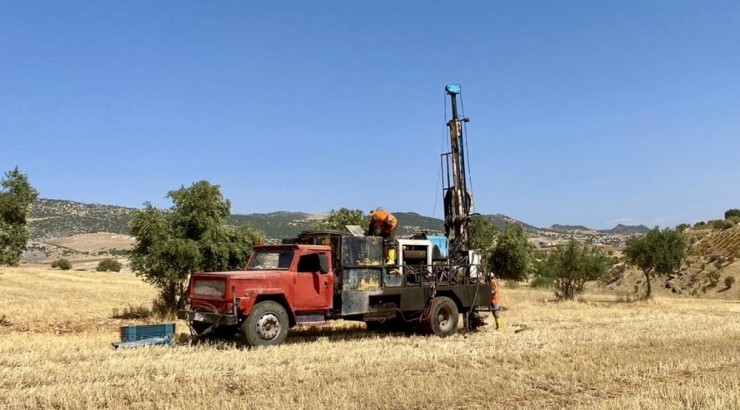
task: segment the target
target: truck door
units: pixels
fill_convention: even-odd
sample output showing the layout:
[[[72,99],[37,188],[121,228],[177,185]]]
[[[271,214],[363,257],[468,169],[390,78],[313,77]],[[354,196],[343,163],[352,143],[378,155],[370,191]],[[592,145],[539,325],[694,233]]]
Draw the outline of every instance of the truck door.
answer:
[[[294,309],[297,311],[315,311],[331,309],[332,305],[333,283],[333,274],[327,270],[329,255],[322,252],[315,252],[301,255],[298,262],[294,292]]]

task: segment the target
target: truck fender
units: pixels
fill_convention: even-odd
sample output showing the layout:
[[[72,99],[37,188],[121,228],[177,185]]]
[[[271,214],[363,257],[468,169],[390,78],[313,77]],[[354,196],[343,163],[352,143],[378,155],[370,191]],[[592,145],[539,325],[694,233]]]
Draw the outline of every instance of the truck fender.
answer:
[[[275,291],[271,292],[249,292],[246,296],[241,298],[241,311],[243,315],[248,316],[256,304],[260,302],[269,300],[277,302],[283,306],[288,314],[291,328],[296,325],[296,319],[295,314],[282,291],[276,289]]]

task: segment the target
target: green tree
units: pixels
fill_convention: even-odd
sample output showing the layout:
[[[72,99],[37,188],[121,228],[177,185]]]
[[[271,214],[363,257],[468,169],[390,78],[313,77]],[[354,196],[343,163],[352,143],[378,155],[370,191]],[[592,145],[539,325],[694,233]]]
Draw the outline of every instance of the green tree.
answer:
[[[96,271],[101,272],[110,272],[108,271],[116,272],[120,272],[122,267],[121,263],[113,259],[107,258],[100,261],[96,267]]]
[[[55,260],[51,263],[51,268],[57,268],[61,270],[69,270],[73,267],[71,263],[68,259],[62,258]]]
[[[357,209],[353,210],[346,208],[341,208],[338,210],[331,210],[327,219],[320,221],[316,224],[316,229],[327,230],[344,230],[347,225],[357,225],[361,226],[363,230],[367,230],[369,225],[369,216],[364,214],[362,210]]]
[[[487,249],[492,248],[499,231],[497,227],[493,223],[490,217],[486,217],[481,215],[473,215],[471,219],[469,227],[470,235],[470,245],[471,249],[487,250]]]
[[[498,228],[494,225],[490,217],[485,217],[477,214],[472,216],[469,227],[470,235],[470,249],[481,250],[481,270],[487,273],[490,269],[490,259],[494,244],[499,232]]]
[[[160,210],[147,203],[143,209],[136,212],[131,223],[131,233],[136,239],[136,244],[130,255],[132,269],[146,281],[159,288],[161,303],[167,310],[174,310],[184,305],[184,285],[190,275],[197,272],[220,271],[243,269],[254,245],[262,235],[247,226],[234,227],[227,225],[226,219],[230,212],[230,202],[223,198],[219,186],[202,180],[187,188],[170,191],[167,196],[173,201],[173,206],[166,210]]]
[[[597,248],[588,249],[584,246],[582,247],[576,240],[572,239],[566,245],[559,248],[538,264],[538,281],[552,283],[556,297],[562,300],[571,300],[583,292],[586,282],[600,279],[606,274],[610,265],[610,258]]]
[[[19,171],[17,166],[12,171],[6,172],[4,177],[0,183],[0,264],[15,266],[19,264],[22,253],[25,249],[30,236],[27,226],[27,219],[32,205],[38,197],[38,193],[30,184],[27,176]]]
[[[628,263],[641,269],[645,276],[647,283],[646,299],[652,297],[651,278],[672,272],[679,268],[686,254],[686,244],[682,234],[674,230],[667,228],[661,231],[657,226],[645,234],[628,239],[625,249],[625,253]]]
[[[734,217],[736,218],[740,218],[740,209],[728,209],[724,214],[725,219],[730,219]]]
[[[494,274],[500,278],[520,281],[526,280],[532,261],[532,246],[528,243],[527,238],[521,225],[517,223],[509,223],[499,236],[497,241],[490,254],[489,263]]]

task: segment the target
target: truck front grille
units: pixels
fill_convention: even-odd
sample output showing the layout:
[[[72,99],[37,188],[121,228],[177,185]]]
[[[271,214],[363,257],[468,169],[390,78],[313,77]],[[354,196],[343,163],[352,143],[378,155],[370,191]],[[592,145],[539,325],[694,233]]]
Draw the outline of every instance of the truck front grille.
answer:
[[[215,297],[219,297],[223,298],[225,295],[226,284],[224,280],[204,279],[196,279],[194,286],[193,294],[198,296]]]

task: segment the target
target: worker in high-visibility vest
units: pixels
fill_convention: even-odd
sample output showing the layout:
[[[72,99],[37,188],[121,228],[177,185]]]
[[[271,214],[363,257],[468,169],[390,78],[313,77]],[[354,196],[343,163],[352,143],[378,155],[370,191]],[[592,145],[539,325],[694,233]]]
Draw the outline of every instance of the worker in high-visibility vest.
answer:
[[[500,330],[503,328],[503,324],[500,313],[500,297],[501,291],[498,283],[493,274],[490,281],[491,289],[491,311],[494,318],[496,326],[496,330]]]
[[[394,215],[380,207],[370,212],[370,221],[368,231],[368,236],[373,236],[378,235],[382,237],[384,241],[384,253],[388,264],[395,264],[396,252],[394,245],[394,233],[397,227],[398,222]]]

